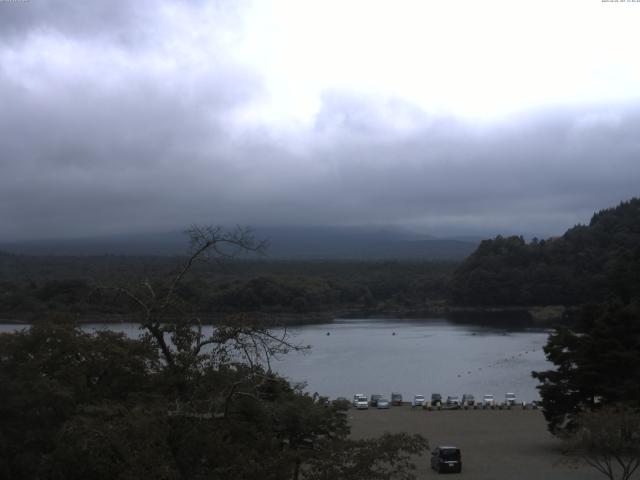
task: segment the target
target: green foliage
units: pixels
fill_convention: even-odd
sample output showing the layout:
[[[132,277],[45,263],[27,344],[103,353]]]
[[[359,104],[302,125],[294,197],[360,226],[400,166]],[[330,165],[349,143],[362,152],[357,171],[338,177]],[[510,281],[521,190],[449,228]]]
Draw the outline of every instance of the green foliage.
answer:
[[[561,433],[573,430],[576,425],[576,416],[585,411],[589,411],[602,405],[621,404],[640,407],[640,307],[636,303],[624,306],[594,306],[582,308],[575,330],[564,327],[551,334],[544,349],[547,357],[555,366],[555,370],[532,373],[541,383],[539,387],[545,414],[551,433]]]
[[[148,339],[134,340],[109,332],[85,333],[70,323],[45,323],[17,333],[0,335],[0,384],[2,388],[0,413],[0,477],[10,479],[126,479],[149,478],[172,479],[269,479],[298,478],[300,471],[333,472],[331,478],[412,478],[409,455],[420,452],[425,444],[423,439],[391,436],[366,442],[350,441],[345,404],[328,404],[324,398],[303,393],[272,373],[256,365],[226,361],[218,350],[210,352],[202,362],[189,364],[176,379],[176,370],[160,360],[159,352]]]
[[[218,271],[207,264],[196,264],[176,289],[176,295],[190,311],[203,318],[243,312],[288,313],[330,312],[342,310],[393,310],[399,308],[424,309],[446,297],[448,277],[456,264],[442,262],[263,261],[234,259],[221,261]],[[80,258],[76,257],[40,257],[0,255],[0,317],[34,321],[55,314],[73,314],[85,319],[131,316],[138,306],[127,296],[104,287],[120,287],[129,283],[131,278],[152,278],[156,290],[166,289],[174,272],[176,259],[157,257],[126,257],[108,256]]]
[[[451,298],[456,304],[497,306],[512,305],[577,305],[589,302],[599,302],[617,298],[626,303],[635,298],[640,298],[640,205],[640,199],[635,198],[614,208],[595,213],[588,226],[579,225],[568,230],[562,237],[526,243],[522,237],[501,237],[483,241],[478,248],[454,273],[451,284]]]
[[[329,458],[323,458],[319,461],[312,461],[308,472],[303,477],[308,480],[331,480],[335,479],[352,480],[410,480],[415,478],[415,466],[412,462],[412,456],[423,454],[428,448],[428,444],[424,438],[418,435],[399,434],[394,435],[388,433],[377,439],[367,439],[355,441],[327,442],[324,448]]]
[[[116,403],[126,406],[139,401],[152,393],[152,374],[158,367],[156,351],[145,341],[132,341],[119,334],[104,331],[90,336],[67,322],[33,326],[29,331],[0,335],[0,381],[2,397],[0,404],[0,450],[2,454],[2,469],[12,473],[4,478],[35,478],[50,469],[48,454],[56,448],[58,432],[85,406],[97,403]]]
[[[409,455],[418,453],[425,442],[419,437],[386,436],[377,441],[357,442],[348,439],[349,430],[343,402],[330,405],[325,398],[305,394],[271,371],[269,358],[300,347],[239,315],[215,325],[210,336],[203,335],[200,323],[185,313],[203,285],[196,277],[190,285],[184,282],[198,261],[211,254],[221,258],[239,251],[259,251],[261,247],[246,228],[227,231],[219,227],[194,227],[190,231],[193,251],[168,281],[144,281],[112,288],[128,300],[144,334],[137,341],[111,332],[86,333],[70,322],[36,323],[31,329],[0,336],[0,476],[10,479],[130,479],[145,478],[176,479],[299,480],[301,472],[338,470],[337,478],[412,478]],[[63,296],[70,301],[69,291],[86,286],[81,282],[55,282],[39,293],[42,301]],[[279,283],[262,277],[251,280],[251,289],[270,301],[282,294]],[[353,456],[336,458],[335,453],[353,451]],[[322,289],[312,289],[313,295],[323,295]]]

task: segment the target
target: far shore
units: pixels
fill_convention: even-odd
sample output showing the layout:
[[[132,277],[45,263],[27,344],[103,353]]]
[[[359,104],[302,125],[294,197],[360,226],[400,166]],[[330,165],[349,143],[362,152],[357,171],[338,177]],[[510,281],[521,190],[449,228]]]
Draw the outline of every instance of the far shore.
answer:
[[[399,319],[446,319],[454,322],[480,324],[513,324],[545,327],[561,323],[566,308],[562,306],[496,307],[477,307],[439,306],[432,308],[404,308],[382,310],[372,309],[341,309],[307,312],[256,311],[252,312],[224,312],[193,314],[195,324],[197,318],[202,324],[217,324],[233,318],[240,318],[271,327],[294,326],[331,323],[337,318],[350,319]],[[0,324],[33,324],[45,317],[67,317],[81,324],[94,323],[118,324],[139,322],[139,317],[131,314],[106,314],[102,313],[86,314],[55,313],[41,315],[29,314],[0,318]]]

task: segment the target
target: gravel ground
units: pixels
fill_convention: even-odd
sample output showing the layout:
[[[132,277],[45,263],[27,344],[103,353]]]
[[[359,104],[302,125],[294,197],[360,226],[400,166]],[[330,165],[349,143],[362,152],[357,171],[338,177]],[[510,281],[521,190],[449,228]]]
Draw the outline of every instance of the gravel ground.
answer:
[[[445,444],[458,446],[462,451],[463,471],[455,477],[482,480],[516,479],[521,480],[578,480],[605,479],[602,475],[587,465],[573,465],[561,454],[561,442],[548,433],[542,413],[538,410],[523,410],[519,408],[508,410],[476,410],[430,411],[403,406],[384,410],[371,409],[358,411],[351,408],[349,414],[353,438],[365,438],[379,435],[385,432],[397,433],[402,432],[421,434],[427,438],[431,447]],[[416,459],[418,478],[438,478],[438,474],[430,469],[428,452],[423,456]]]

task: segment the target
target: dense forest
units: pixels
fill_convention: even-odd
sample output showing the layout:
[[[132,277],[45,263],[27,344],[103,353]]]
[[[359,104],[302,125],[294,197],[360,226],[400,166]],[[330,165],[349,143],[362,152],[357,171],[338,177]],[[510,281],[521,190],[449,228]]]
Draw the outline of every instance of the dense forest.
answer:
[[[457,263],[436,261],[286,261],[233,259],[196,265],[177,293],[182,300],[201,316],[248,312],[299,314],[345,312],[350,310],[380,312],[408,309],[429,309],[444,302],[447,295],[447,282]],[[107,256],[73,257],[0,254],[0,319],[34,320],[46,313],[74,313],[82,319],[98,316],[126,316],[132,309],[132,301],[112,289],[134,279],[151,278],[159,286],[168,280],[182,259],[178,257]]]
[[[498,237],[485,241],[462,263],[450,261],[380,261],[229,259],[196,265],[176,293],[183,302],[203,319],[238,312],[259,312],[264,315],[285,314],[312,321],[313,315],[357,314],[425,314],[469,307],[520,307],[552,305],[573,306],[616,299],[626,303],[640,295],[640,199],[635,198],[616,207],[596,212],[588,225],[577,225],[559,237],[527,242],[521,237]],[[132,309],[132,301],[114,288],[135,279],[150,278],[158,288],[167,282],[184,257],[174,256],[43,256],[10,254],[0,252],[0,318],[7,320],[32,321],[42,318],[43,314],[72,313],[82,320],[111,317],[125,319]]]
[[[588,225],[576,225],[560,237],[543,240],[534,239],[528,243],[521,237],[499,237],[483,241],[475,252],[456,269],[450,285],[450,295],[453,303],[461,305],[505,306],[510,305],[574,305],[618,299],[625,303],[640,295],[640,199],[634,198],[615,207],[595,213]]]

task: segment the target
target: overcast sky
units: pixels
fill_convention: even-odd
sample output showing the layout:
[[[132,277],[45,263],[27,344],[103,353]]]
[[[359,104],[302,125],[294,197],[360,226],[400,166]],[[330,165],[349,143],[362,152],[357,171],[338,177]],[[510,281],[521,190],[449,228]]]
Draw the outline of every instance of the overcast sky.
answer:
[[[514,232],[550,236],[589,219],[592,212],[640,194],[640,2],[613,3],[600,0],[316,1],[246,1],[58,0],[0,1],[0,239],[63,237],[178,229],[195,222],[265,225],[397,225],[436,235]]]

